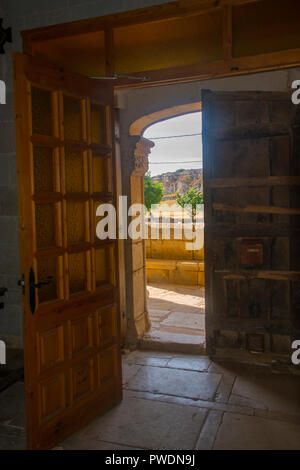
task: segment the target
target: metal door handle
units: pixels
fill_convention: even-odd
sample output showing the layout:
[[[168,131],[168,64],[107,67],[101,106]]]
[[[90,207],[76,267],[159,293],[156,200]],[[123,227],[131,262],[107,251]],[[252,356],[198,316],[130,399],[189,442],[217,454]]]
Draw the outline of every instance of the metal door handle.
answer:
[[[45,281],[40,281],[39,283],[35,283],[35,276],[33,268],[31,268],[29,272],[29,295],[30,307],[32,314],[34,314],[36,306],[36,289],[40,289],[42,286],[47,285],[54,281],[52,277],[48,277],[49,280]]]

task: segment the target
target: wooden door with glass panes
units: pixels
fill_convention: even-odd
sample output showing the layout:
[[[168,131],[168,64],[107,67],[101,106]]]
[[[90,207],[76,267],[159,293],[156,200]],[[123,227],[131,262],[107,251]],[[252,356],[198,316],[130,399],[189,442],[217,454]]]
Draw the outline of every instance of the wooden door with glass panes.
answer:
[[[116,203],[113,128],[113,88],[107,81],[93,80],[58,69],[35,58],[17,53],[14,57],[17,150],[20,219],[21,267],[24,284],[23,309],[27,435],[28,447],[34,449],[51,447],[96,415],[107,410],[121,400],[121,378],[118,291],[117,244],[115,240],[99,240],[96,236],[96,210],[100,203]]]

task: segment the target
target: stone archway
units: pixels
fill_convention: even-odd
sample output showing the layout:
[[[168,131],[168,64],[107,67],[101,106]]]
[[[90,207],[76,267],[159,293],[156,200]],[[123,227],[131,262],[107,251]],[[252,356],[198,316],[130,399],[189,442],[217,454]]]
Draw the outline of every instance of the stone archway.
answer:
[[[130,136],[142,136],[146,129],[152,125],[160,121],[166,120],[174,117],[195,112],[201,111],[202,107],[201,102],[196,102],[192,103],[189,103],[167,108],[142,116],[136,120],[130,125],[129,132]]]
[[[137,203],[144,203],[144,176],[148,169],[148,157],[155,143],[150,140],[144,138],[143,135],[146,129],[157,122],[185,114],[201,111],[201,102],[196,102],[176,106],[160,110],[150,114],[146,114],[137,119],[130,125],[127,151],[124,160],[125,164],[123,167],[126,173],[123,177],[123,189],[128,198],[128,206]],[[146,254],[145,243],[144,239],[132,240],[128,238],[125,242],[125,263],[127,318],[127,325],[126,342],[128,347],[132,348],[136,347],[141,339],[151,326],[147,306],[147,287],[146,264]]]

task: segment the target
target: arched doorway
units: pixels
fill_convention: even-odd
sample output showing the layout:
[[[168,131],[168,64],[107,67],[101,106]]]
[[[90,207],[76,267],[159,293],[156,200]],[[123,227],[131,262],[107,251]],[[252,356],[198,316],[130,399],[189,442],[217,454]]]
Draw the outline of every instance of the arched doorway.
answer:
[[[144,115],[132,122],[129,128],[130,150],[127,154],[127,171],[129,171],[128,185],[126,189],[130,204],[140,203],[144,203],[144,176],[149,167],[148,162],[148,158],[152,148],[154,147],[154,142],[145,138],[144,134],[147,129],[154,124],[174,117],[201,111],[201,102],[183,104],[163,109],[153,113]],[[128,346],[134,347],[140,344],[142,339],[151,326],[149,319],[147,296],[146,250],[145,240],[126,240],[126,281],[127,303],[127,316],[126,337]],[[131,163],[128,162],[131,155]]]

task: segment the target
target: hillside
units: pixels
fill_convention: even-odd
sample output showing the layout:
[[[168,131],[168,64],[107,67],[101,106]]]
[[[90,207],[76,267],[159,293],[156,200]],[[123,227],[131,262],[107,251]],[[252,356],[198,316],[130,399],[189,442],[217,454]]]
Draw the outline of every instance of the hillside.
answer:
[[[203,190],[203,178],[202,169],[190,169],[188,170],[178,170],[174,172],[169,172],[165,173],[152,177],[152,181],[162,183],[164,188],[164,196],[163,200],[173,199],[177,192],[182,195],[187,189],[193,187],[199,190]]]

